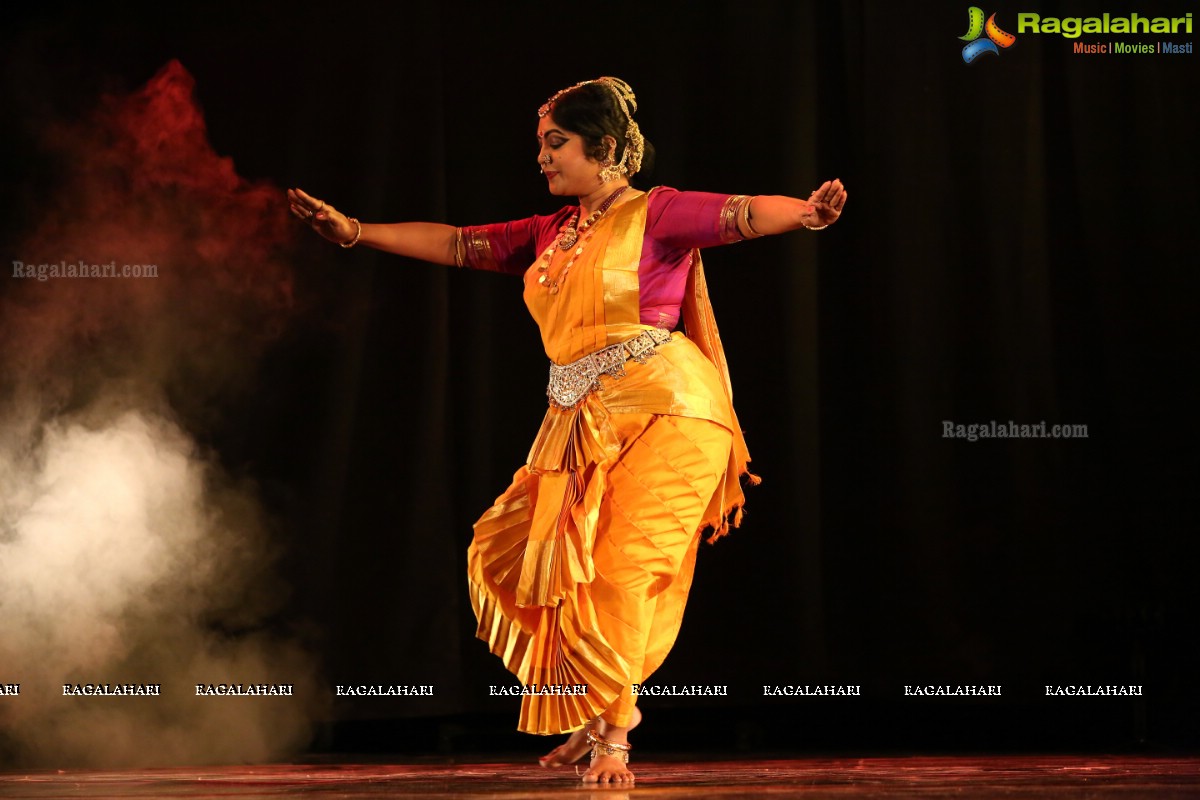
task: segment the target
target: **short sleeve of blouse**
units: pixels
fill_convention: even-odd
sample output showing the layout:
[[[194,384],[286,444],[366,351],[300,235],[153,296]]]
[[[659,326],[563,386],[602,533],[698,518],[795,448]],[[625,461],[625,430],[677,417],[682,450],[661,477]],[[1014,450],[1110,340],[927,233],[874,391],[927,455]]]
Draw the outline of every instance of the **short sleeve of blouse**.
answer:
[[[471,268],[520,275],[532,264],[538,253],[548,245],[571,210],[569,206],[552,215],[538,216],[507,222],[457,228],[455,247],[457,265]]]
[[[731,195],[705,192],[681,191],[668,187],[657,187],[651,191],[648,205],[647,236],[671,248],[678,249],[704,248],[744,240],[737,221],[746,214],[751,197],[743,195]]]

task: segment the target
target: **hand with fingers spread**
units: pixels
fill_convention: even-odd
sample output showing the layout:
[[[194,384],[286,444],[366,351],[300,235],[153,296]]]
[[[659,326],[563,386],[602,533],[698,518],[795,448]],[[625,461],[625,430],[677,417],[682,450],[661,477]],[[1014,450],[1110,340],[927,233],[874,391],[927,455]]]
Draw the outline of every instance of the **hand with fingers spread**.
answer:
[[[812,192],[807,200],[794,197],[774,195],[756,195],[751,198],[739,222],[739,230],[744,238],[756,238],[760,236],[778,234],[803,228],[814,231],[822,229],[838,220],[849,195],[839,178],[824,183]]]
[[[839,178],[824,183],[810,194],[808,201],[811,207],[809,211],[801,215],[801,220],[804,226],[812,230],[819,230],[838,220],[848,195]]]
[[[348,247],[355,245],[361,233],[361,225],[357,219],[348,217],[330,205],[309,195],[296,187],[287,191],[290,210],[294,216],[311,226],[313,230],[329,241]]]

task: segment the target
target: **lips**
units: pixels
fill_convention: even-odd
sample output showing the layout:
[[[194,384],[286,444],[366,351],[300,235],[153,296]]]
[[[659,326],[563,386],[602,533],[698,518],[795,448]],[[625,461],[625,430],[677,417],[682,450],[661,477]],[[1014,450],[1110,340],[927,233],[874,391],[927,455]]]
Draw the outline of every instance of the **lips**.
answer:
[[[558,171],[543,171],[543,173],[548,180],[560,174]]]

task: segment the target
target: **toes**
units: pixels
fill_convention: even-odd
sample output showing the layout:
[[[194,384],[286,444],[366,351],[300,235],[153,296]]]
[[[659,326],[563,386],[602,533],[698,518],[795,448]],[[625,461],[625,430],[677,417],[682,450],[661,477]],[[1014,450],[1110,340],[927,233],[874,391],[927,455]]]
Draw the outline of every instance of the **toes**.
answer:
[[[634,775],[627,771],[618,772],[616,771],[603,770],[596,772],[589,771],[582,778],[583,782],[588,783],[622,783],[634,781]]]

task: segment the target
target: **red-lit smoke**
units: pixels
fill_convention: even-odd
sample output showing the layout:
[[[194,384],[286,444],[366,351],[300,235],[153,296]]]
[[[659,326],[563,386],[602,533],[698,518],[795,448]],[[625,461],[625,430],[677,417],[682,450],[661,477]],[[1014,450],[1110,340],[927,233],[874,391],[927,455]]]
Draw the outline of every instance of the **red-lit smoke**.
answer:
[[[292,276],[283,252],[287,222],[278,188],[239,178],[230,159],[212,152],[204,121],[192,95],[194,80],[178,62],[170,62],[142,89],[129,96],[105,97],[90,120],[51,127],[46,143],[60,160],[65,180],[45,197],[31,198],[43,216],[12,259],[27,265],[76,263],[156,266],[156,278],[12,279],[2,321],[4,372],[10,381],[43,374],[48,363],[78,367],[71,389],[86,394],[89,380],[123,377],[171,388],[210,393],[245,375],[262,349],[281,328],[292,302]]]

